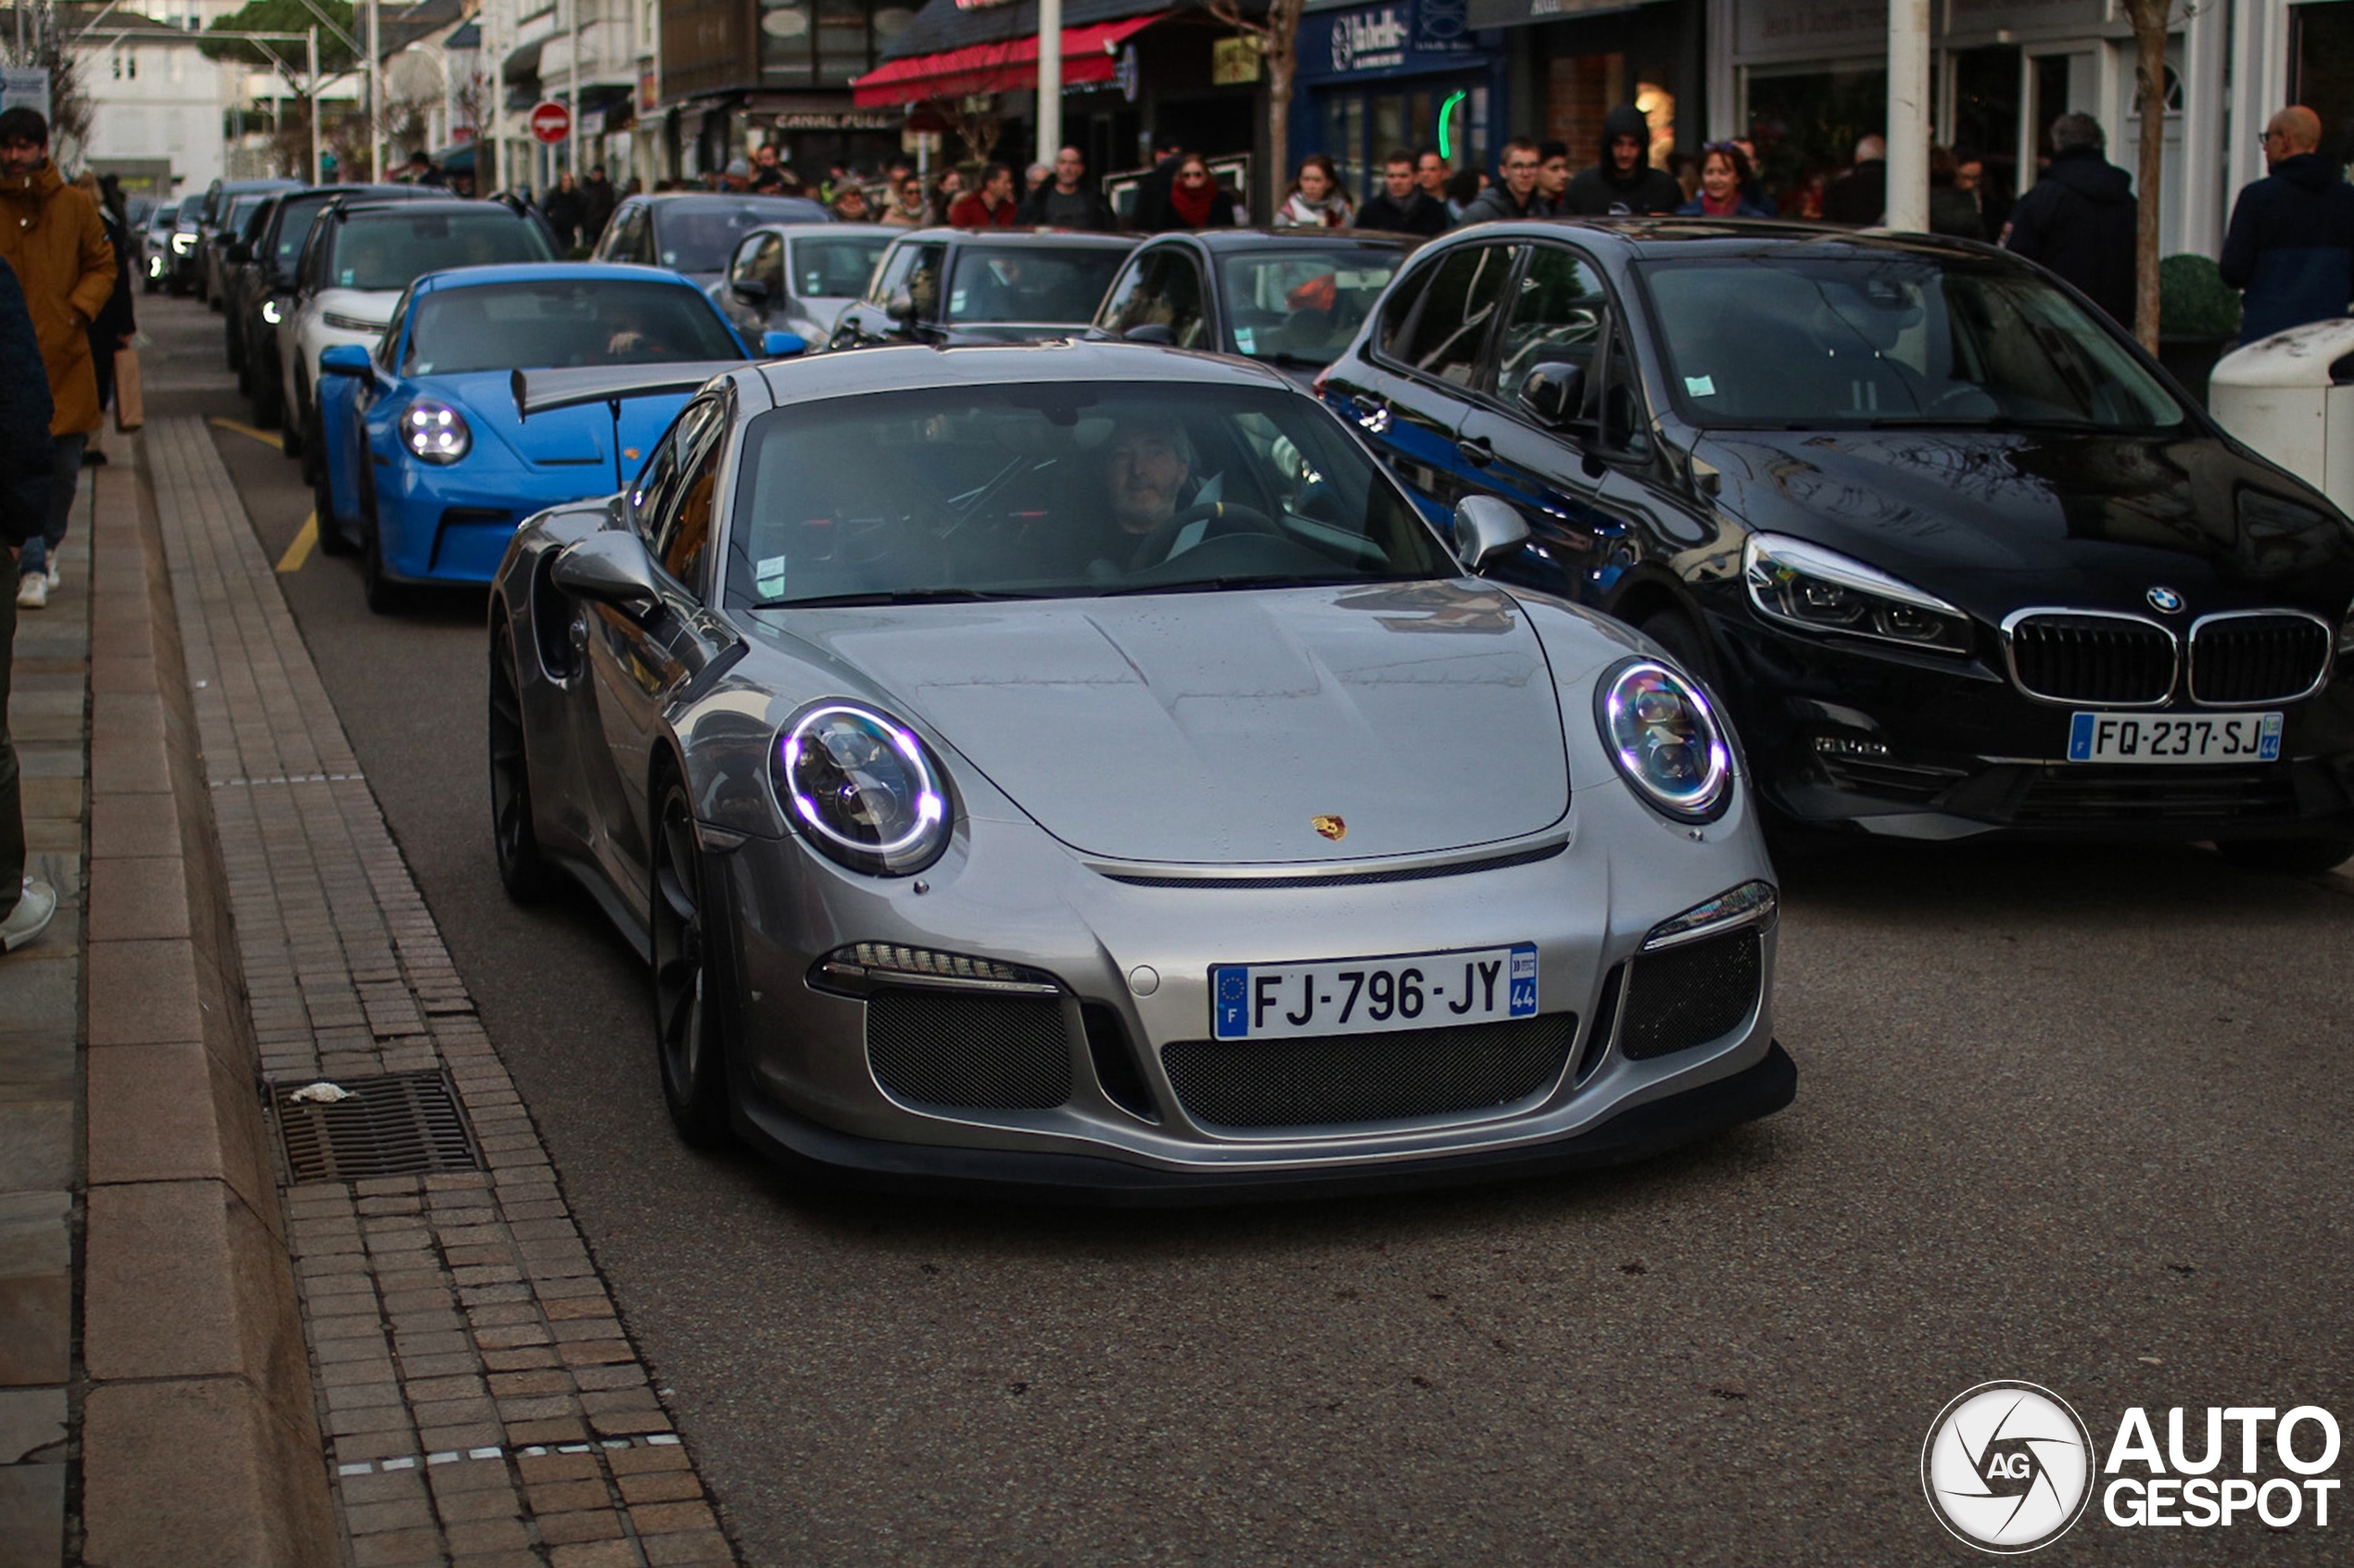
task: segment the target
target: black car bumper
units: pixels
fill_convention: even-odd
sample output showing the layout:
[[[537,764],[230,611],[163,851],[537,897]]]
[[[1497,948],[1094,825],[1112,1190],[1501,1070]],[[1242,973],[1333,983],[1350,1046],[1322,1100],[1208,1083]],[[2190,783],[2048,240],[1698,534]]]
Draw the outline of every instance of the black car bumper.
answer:
[[[1091,1207],[1177,1207],[1357,1195],[1504,1181],[1639,1160],[1782,1109],[1795,1099],[1798,1070],[1777,1041],[1758,1064],[1673,1096],[1639,1105],[1582,1133],[1541,1144],[1455,1154],[1408,1164],[1337,1169],[1174,1171],[1102,1157],[886,1143],[833,1132],[758,1098],[739,1100],[734,1120],[738,1133],[798,1176],[834,1186],[988,1201],[1044,1202]]]

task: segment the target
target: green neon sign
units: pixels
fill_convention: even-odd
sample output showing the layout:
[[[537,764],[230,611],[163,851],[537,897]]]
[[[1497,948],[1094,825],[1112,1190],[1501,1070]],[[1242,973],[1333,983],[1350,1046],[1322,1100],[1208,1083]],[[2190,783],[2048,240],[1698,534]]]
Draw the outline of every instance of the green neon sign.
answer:
[[[1459,90],[1449,96],[1443,103],[1438,115],[1437,143],[1440,157],[1451,163],[1455,156],[1450,126],[1454,112],[1468,95],[1467,91]]]

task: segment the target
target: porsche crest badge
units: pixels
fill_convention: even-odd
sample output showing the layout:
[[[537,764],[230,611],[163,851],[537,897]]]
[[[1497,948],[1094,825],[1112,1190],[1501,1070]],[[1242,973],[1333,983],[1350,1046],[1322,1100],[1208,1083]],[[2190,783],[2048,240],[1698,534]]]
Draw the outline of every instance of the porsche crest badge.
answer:
[[[1336,841],[1344,838],[1348,830],[1346,821],[1336,815],[1320,815],[1311,818],[1311,824],[1317,833],[1327,840]]]

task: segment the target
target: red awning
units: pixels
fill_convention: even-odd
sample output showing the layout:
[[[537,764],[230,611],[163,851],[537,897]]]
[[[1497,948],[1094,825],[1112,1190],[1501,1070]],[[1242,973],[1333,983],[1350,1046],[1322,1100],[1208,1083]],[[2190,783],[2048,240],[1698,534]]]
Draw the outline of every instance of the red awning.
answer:
[[[891,61],[853,82],[857,107],[907,104],[933,98],[1034,88],[1037,84],[1037,39],[1034,33],[1020,38]],[[1170,13],[1158,13],[1105,23],[1065,29],[1062,33],[1063,76],[1066,86],[1113,80],[1120,44],[1133,34],[1164,19]]]

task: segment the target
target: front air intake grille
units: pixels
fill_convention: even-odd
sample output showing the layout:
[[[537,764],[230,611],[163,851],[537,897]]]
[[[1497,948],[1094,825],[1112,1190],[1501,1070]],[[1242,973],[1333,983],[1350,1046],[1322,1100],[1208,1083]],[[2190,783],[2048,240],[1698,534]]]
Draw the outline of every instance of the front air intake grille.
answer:
[[[1488,1109],[1513,1104],[1543,1091],[1560,1079],[1576,1033],[1576,1015],[1563,1013],[1510,1021],[1364,1035],[1261,1041],[1183,1041],[1162,1046],[1162,1067],[1188,1115],[1200,1124],[1240,1128],[1304,1127],[1378,1121]]]
[[[2229,615],[2201,622],[2192,633],[2190,692],[2194,701],[2204,704],[2238,705],[2290,701],[2309,693],[2319,684],[2326,668],[2332,639],[2331,631],[2316,619],[2285,613]]]
[[[1753,928],[1639,956],[1633,962],[1620,1053],[1628,1059],[1649,1059],[1707,1043],[1740,1027],[1758,1002],[1762,977],[1762,940]]]
[[[2164,626],[2136,617],[2047,612],[2025,615],[2008,625],[2006,639],[2015,678],[2029,695],[2059,702],[2134,705],[2165,702],[2175,683],[2177,654],[2174,638]]]
[[[272,1094],[289,1173],[294,1182],[337,1182],[478,1170],[480,1164],[463,1115],[449,1081],[438,1069],[348,1080],[337,1084],[346,1096],[329,1103],[293,1099],[283,1084]]]
[[[2279,766],[2216,767],[2102,767],[2080,765],[2042,769],[2032,776],[2011,818],[2016,825],[2101,824],[2160,820],[2221,822],[2294,819],[2302,812],[2294,778]]]
[[[866,1039],[869,1066],[878,1083],[893,1097],[914,1105],[972,1109],[1040,1109],[1063,1105],[1071,1092],[1071,1051],[1059,999],[963,994],[887,987],[877,990],[867,1003]]]

